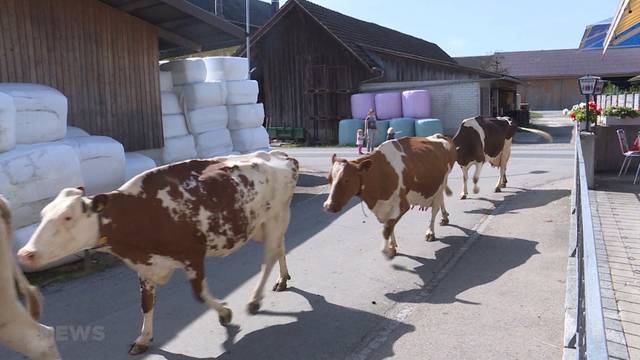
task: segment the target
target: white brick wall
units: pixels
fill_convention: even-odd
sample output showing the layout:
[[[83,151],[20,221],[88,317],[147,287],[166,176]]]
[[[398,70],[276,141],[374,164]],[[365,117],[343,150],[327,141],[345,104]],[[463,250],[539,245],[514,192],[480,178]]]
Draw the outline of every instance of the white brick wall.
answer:
[[[449,135],[454,135],[463,119],[477,116],[481,114],[481,99],[479,83],[469,83],[453,84],[425,87],[431,93],[432,105],[432,117],[440,119],[442,121],[445,133]]]

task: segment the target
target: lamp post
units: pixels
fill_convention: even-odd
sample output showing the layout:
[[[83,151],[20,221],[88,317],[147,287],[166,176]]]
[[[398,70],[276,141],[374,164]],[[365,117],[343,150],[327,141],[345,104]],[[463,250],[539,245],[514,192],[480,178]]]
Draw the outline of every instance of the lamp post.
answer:
[[[597,84],[600,79],[601,78],[594,76],[587,75],[578,79],[581,94],[585,96],[586,102],[585,114],[586,116],[586,131],[590,131],[589,107],[588,102],[589,104],[590,95],[593,95]]]

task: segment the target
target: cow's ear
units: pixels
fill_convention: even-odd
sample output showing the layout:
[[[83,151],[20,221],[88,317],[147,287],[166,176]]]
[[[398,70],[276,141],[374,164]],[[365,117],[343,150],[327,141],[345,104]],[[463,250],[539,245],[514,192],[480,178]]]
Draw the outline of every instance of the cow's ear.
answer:
[[[81,191],[83,195],[86,193],[85,188],[82,186],[78,186],[76,189]]]
[[[91,208],[93,212],[98,213],[102,212],[106,206],[108,202],[109,198],[106,194],[98,194],[92,199],[91,204]]]
[[[358,165],[358,170],[364,172],[368,171],[371,167],[372,165],[372,161],[369,159],[363,161],[359,164]]]
[[[331,160],[332,164],[336,162],[338,159],[337,155],[334,153],[332,156]]]

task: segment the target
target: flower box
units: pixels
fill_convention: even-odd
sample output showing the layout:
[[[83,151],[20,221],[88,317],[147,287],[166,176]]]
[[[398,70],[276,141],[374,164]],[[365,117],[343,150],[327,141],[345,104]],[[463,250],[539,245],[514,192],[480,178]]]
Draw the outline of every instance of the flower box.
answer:
[[[605,126],[610,126],[633,125],[640,125],[640,117],[636,117],[630,118],[631,117],[622,118],[615,116],[601,116],[599,122],[600,125]]]

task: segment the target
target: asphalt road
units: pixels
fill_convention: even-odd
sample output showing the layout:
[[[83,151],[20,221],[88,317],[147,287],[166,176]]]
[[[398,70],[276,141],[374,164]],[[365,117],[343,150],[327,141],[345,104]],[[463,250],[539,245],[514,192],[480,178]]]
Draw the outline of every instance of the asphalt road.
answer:
[[[548,358],[561,357],[566,243],[568,235],[570,180],[573,174],[573,151],[564,130],[557,130],[560,144],[515,145],[508,171],[509,187],[501,194],[492,193],[498,171],[485,167],[480,183],[481,193],[463,202],[454,197],[446,199],[452,226],[435,226],[439,241],[427,244],[424,239],[429,214],[415,210],[407,213],[396,229],[400,255],[388,262],[381,253],[381,227],[371,213],[354,200],[339,214],[324,213],[321,206],[326,197],[324,176],[332,153],[353,157],[354,149],[305,148],[288,150],[301,161],[304,173],[292,205],[292,221],[286,238],[288,267],[292,277],[289,290],[282,293],[267,292],[259,315],[249,316],[244,309],[257,279],[262,256],[261,245],[252,243],[227,258],[207,260],[208,285],[215,296],[225,299],[235,314],[232,327],[220,327],[217,314],[194,300],[184,274],[177,272],[171,282],[159,289],[155,314],[155,340],[148,353],[138,358],[178,360],[207,359],[381,359],[391,357],[411,359]],[[43,322],[57,327],[59,348],[65,359],[129,359],[127,347],[138,336],[141,323],[138,283],[135,273],[122,265],[75,281],[48,286],[43,291],[46,301]],[[456,195],[461,189],[461,172],[456,168],[449,181]],[[22,359],[19,355],[0,349],[0,359]],[[277,280],[275,270],[269,282]]]

